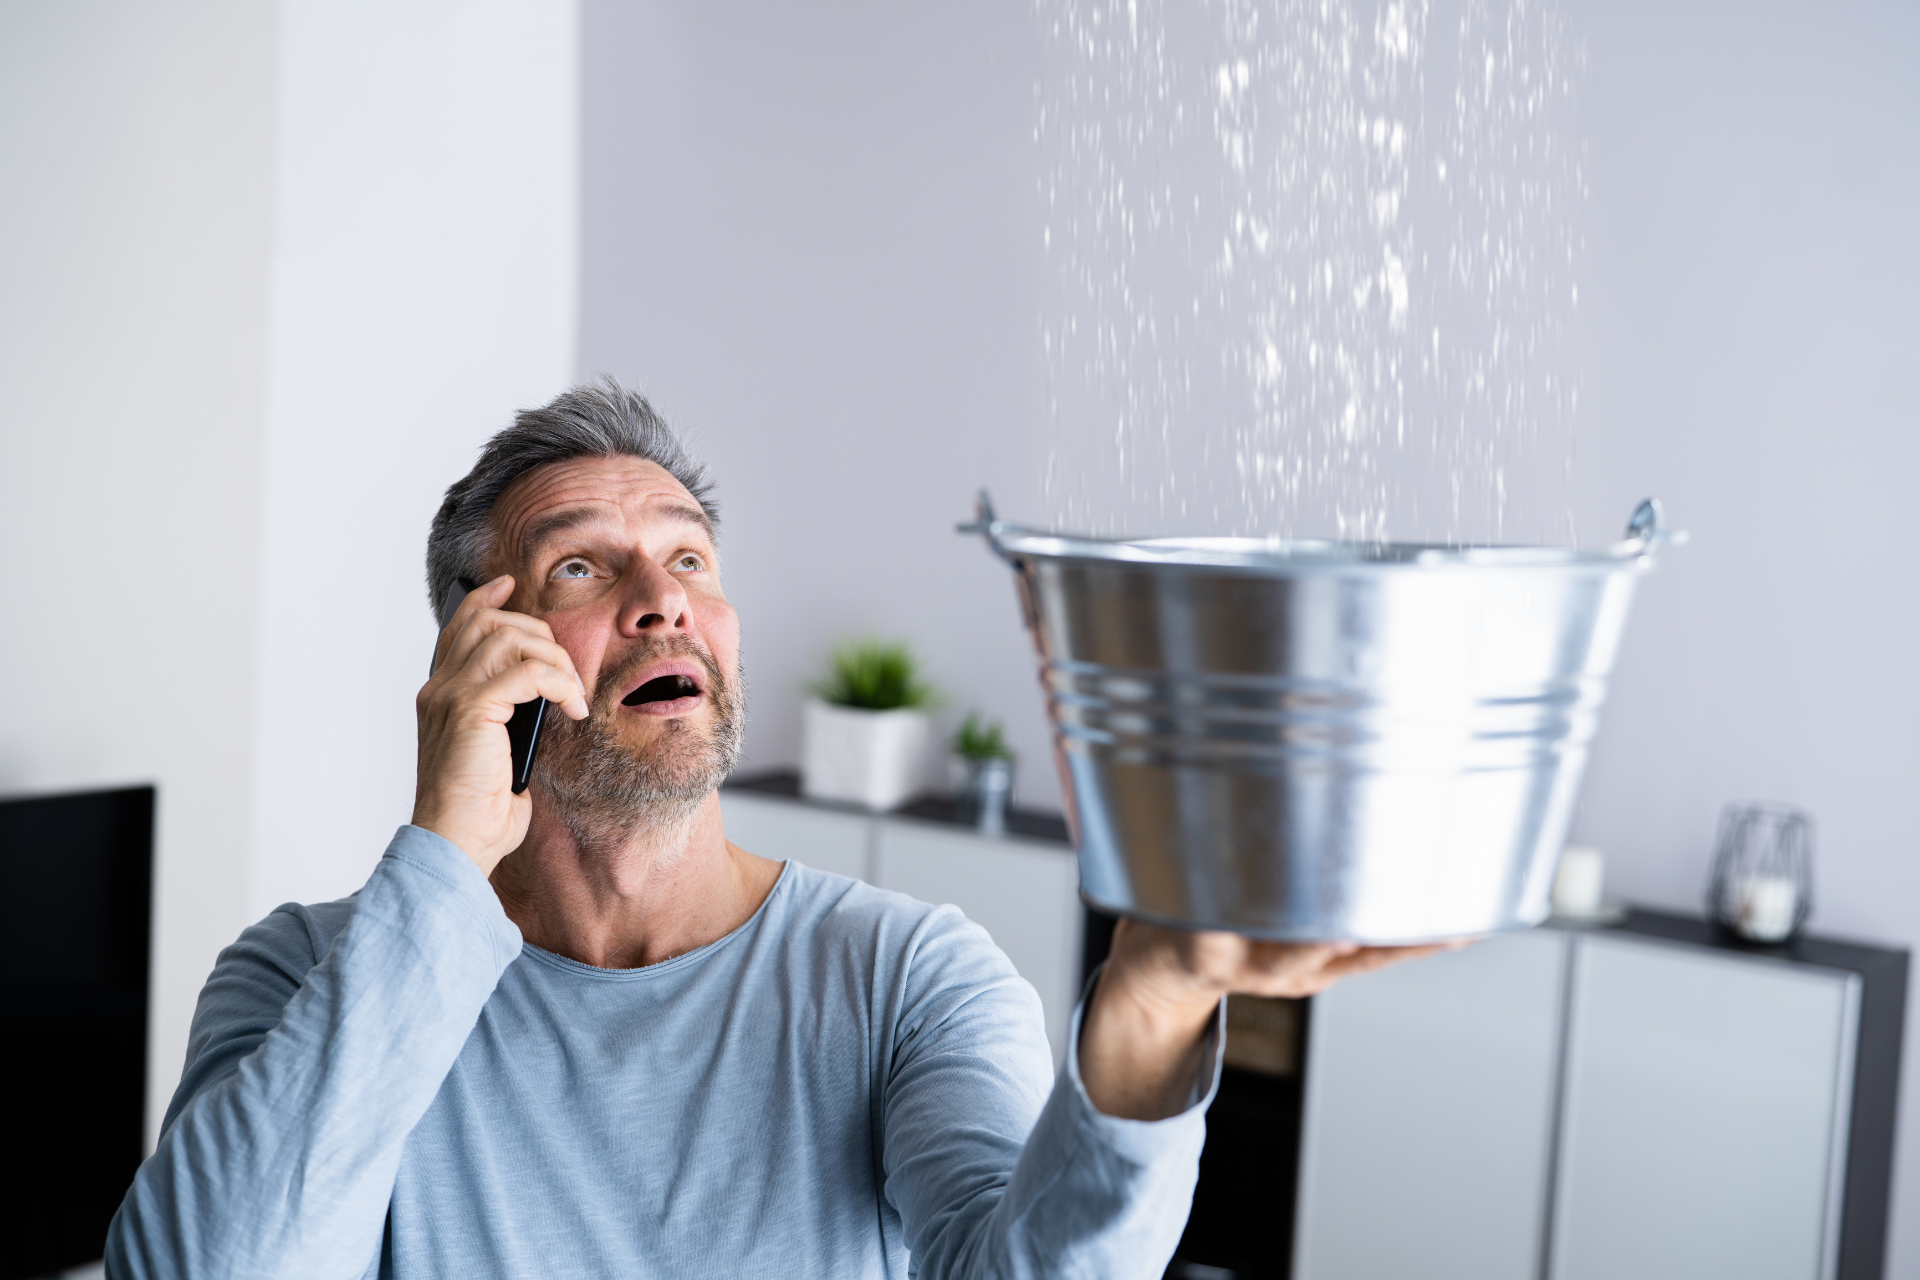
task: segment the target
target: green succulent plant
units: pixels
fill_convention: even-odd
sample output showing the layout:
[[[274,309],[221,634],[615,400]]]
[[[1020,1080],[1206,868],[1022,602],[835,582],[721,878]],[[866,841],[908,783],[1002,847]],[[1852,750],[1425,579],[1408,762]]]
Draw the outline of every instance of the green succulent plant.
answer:
[[[1002,725],[997,722],[984,722],[977,713],[969,713],[953,740],[953,751],[967,760],[1014,759],[1016,754],[1005,744]]]
[[[920,678],[917,662],[905,642],[888,642],[870,638],[846,642],[835,649],[830,658],[830,674],[811,684],[810,690],[828,704],[879,711],[906,708],[924,709],[938,704],[938,694],[932,685]]]

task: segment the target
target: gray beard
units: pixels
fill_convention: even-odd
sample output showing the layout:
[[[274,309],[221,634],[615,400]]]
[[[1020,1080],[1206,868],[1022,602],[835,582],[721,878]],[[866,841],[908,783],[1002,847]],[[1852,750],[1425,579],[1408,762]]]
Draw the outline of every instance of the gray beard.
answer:
[[[684,847],[694,819],[706,799],[734,769],[741,753],[744,716],[744,682],[737,668],[733,679],[722,676],[708,651],[688,638],[676,636],[634,652],[599,678],[588,719],[576,722],[550,711],[532,774],[546,801],[586,853],[608,853],[645,831],[660,846]],[[710,726],[702,730],[683,718],[666,719],[656,740],[643,749],[620,741],[614,729],[620,701],[638,670],[663,657],[689,657],[706,671],[705,688],[715,712]]]

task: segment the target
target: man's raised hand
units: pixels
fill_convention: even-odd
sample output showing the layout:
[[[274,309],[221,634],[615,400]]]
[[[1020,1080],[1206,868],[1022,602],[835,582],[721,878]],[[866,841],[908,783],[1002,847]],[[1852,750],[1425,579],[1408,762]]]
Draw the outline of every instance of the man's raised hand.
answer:
[[[1124,919],[1116,926],[1111,953],[1084,1015],[1078,1052],[1082,1079],[1091,1100],[1104,1114],[1153,1121],[1182,1111],[1200,1063],[1202,1036],[1222,997],[1231,994],[1296,997],[1316,995],[1340,979],[1441,950],[1448,946],[1368,947],[1352,943],[1292,943],[1260,941],[1231,933],[1172,929]]]
[[[502,609],[513,591],[513,577],[504,575],[470,592],[439,637],[432,675],[417,695],[418,763],[413,824],[435,832],[466,851],[485,875],[523,840],[531,815],[531,796],[513,794],[511,757],[506,726],[517,704],[544,697],[575,720],[589,715],[584,688],[570,657],[543,620]]]

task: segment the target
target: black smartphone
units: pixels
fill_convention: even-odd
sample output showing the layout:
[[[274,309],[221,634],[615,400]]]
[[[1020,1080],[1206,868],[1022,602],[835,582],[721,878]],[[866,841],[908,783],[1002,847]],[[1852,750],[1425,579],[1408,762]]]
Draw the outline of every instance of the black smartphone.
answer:
[[[512,793],[519,794],[526,790],[549,704],[545,699],[537,699],[518,704],[507,725],[512,767]],[[444,631],[466,596],[479,585],[458,578],[450,587],[441,604],[438,616],[439,629]]]

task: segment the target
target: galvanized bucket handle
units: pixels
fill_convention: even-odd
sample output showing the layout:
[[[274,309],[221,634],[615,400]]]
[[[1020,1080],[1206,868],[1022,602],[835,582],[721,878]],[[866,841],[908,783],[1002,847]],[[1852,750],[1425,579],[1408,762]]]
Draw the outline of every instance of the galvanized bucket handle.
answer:
[[[1623,539],[1611,549],[1613,554],[1624,557],[1630,557],[1650,554],[1658,546],[1684,546],[1689,540],[1688,531],[1671,529],[1666,526],[1662,504],[1657,499],[1649,497],[1638,504],[1628,522]]]
[[[1011,559],[1002,544],[1002,536],[1008,534],[1038,534],[1040,531],[1002,521],[997,516],[988,490],[983,487],[977,495],[975,520],[956,525],[956,533],[983,535],[993,551],[1004,559]]]

